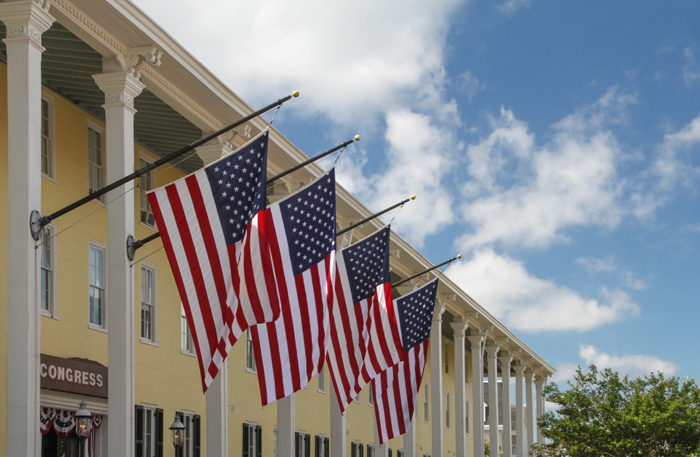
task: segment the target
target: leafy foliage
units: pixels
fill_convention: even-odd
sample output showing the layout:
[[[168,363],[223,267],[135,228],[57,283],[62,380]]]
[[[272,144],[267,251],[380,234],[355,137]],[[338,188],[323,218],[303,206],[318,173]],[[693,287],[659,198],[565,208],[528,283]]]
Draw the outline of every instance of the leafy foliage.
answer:
[[[550,443],[535,448],[536,455],[582,457],[615,457],[630,456],[663,457],[689,456],[700,451],[700,390],[693,379],[665,378],[662,373],[631,379],[627,376],[620,378],[619,374],[609,369],[599,372],[593,364],[587,373],[582,372],[580,365],[568,390],[560,391],[554,382],[543,390],[546,400],[562,406],[558,411],[546,413],[538,421],[538,425]]]

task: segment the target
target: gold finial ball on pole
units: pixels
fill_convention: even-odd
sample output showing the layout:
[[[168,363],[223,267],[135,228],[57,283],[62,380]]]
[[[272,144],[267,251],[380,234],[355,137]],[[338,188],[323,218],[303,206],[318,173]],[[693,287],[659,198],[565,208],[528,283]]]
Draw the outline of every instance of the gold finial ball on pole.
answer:
[[[461,259],[462,255],[460,254],[458,254],[457,257],[457,259]]]
[[[299,92],[296,90],[292,92],[292,96],[296,98],[299,96]]]
[[[359,134],[357,135],[355,135],[354,140],[355,141],[360,141],[361,138]]]
[[[410,198],[411,200],[415,200],[416,199],[416,195],[412,195]]]

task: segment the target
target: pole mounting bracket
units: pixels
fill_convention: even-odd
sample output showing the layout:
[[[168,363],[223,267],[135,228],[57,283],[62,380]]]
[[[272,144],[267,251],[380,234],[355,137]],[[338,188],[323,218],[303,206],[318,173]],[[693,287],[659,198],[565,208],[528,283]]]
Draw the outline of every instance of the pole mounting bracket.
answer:
[[[29,221],[31,236],[35,241],[39,241],[41,232],[43,228],[42,219],[40,212],[34,209],[30,214],[30,221]]]

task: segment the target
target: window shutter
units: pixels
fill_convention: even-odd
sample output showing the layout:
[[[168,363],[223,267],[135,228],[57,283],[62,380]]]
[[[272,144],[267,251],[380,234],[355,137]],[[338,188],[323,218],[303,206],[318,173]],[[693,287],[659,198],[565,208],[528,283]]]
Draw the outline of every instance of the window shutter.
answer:
[[[143,457],[143,447],[144,431],[143,427],[144,421],[144,410],[143,406],[139,405],[135,405],[135,457]]]
[[[359,456],[357,457],[363,457],[364,449],[360,442],[358,445]]]
[[[249,440],[248,429],[248,425],[247,423],[243,423],[243,438],[242,442],[243,444],[242,457],[251,457],[253,456],[249,456]]]
[[[300,441],[300,437],[301,439],[299,432],[295,432],[295,457],[299,457],[301,446]]]
[[[311,457],[310,448],[311,448],[310,443],[310,436],[309,434],[305,434],[304,436],[305,448],[305,457]]]
[[[317,435],[315,437],[315,457],[321,457],[321,447],[320,443],[321,441],[321,437]]]
[[[258,425],[255,429],[256,431],[257,456],[255,457],[262,457],[262,427]]]
[[[393,452],[391,448],[389,448],[388,451],[388,457],[392,457]]]
[[[156,411],[156,457],[163,457],[163,449],[164,427],[164,414],[163,409],[158,408]]]
[[[324,437],[324,457],[330,457],[329,450],[329,444],[330,440],[327,436],[325,439]]]
[[[194,435],[194,457],[201,457],[201,415],[193,415]]]

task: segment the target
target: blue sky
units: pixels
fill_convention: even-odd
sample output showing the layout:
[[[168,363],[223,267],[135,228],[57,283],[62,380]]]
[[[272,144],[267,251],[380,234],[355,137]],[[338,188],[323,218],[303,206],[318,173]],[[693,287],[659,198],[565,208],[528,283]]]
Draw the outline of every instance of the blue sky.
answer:
[[[361,133],[363,140],[340,159],[337,180],[372,209],[380,209],[415,193],[419,198],[402,212],[392,227],[436,264],[461,251],[464,259],[445,273],[557,369],[556,382],[569,378],[576,364],[606,366],[634,375],[657,371],[700,379],[700,364],[692,349],[700,345],[699,319],[700,151],[700,2],[624,1],[485,0],[377,1],[260,0],[255,2],[176,0],[165,9],[159,0],[135,0],[138,5],[232,89],[253,106],[261,106],[298,88],[303,96],[285,105],[274,125],[310,156]]]

